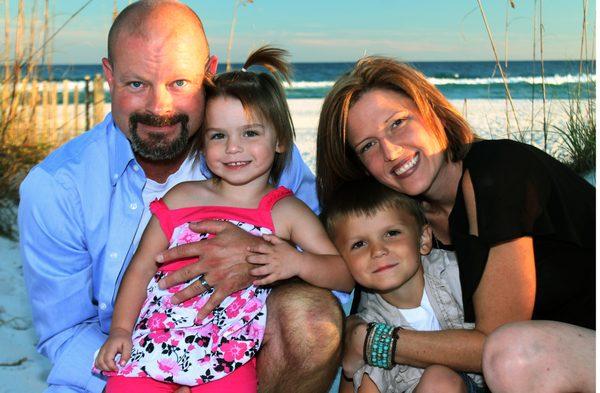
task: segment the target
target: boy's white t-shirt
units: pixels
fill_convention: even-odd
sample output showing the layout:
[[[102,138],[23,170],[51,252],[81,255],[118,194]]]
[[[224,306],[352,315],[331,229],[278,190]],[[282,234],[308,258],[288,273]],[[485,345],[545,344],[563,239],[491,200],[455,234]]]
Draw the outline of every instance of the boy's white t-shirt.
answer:
[[[423,295],[419,307],[408,309],[398,309],[398,310],[414,330],[419,331],[436,331],[441,330],[441,326],[429,301],[426,291],[423,289]]]

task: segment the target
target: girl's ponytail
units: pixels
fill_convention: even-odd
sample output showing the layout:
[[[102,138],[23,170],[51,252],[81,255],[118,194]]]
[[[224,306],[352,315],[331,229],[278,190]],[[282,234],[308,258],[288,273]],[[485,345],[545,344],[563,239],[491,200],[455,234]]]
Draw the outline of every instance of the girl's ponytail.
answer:
[[[279,82],[285,81],[291,84],[291,79],[292,73],[290,63],[286,60],[289,56],[289,52],[283,49],[265,45],[252,52],[248,57],[242,68],[242,71],[247,71],[251,67],[256,65],[261,66],[270,71],[273,76],[277,78]]]

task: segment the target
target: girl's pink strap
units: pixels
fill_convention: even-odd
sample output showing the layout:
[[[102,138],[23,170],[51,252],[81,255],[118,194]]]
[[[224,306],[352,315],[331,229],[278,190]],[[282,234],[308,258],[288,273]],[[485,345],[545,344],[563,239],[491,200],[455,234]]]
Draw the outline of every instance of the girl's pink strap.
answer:
[[[283,186],[281,186],[271,191],[266,195],[262,199],[259,204],[258,208],[261,210],[265,210],[270,211],[275,203],[284,198],[293,195],[292,191]]]
[[[168,207],[162,199],[157,199],[151,202],[149,207],[151,212],[155,215],[159,222],[163,231],[165,234],[167,239],[170,240],[172,236],[174,229],[171,218],[171,212]]]

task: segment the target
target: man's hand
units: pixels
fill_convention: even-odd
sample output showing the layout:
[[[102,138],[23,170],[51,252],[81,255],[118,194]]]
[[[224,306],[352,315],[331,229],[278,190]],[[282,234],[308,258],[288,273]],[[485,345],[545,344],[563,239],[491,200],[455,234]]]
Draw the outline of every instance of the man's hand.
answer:
[[[366,336],[367,325],[363,320],[358,317],[353,315],[346,319],[346,330],[344,342],[344,349],[342,362],[343,372],[345,377],[351,379],[358,369],[364,365],[363,353],[364,343]]]
[[[101,348],[96,358],[95,363],[95,367],[103,371],[117,371],[117,366],[115,360],[115,355],[120,354],[121,356],[119,361],[119,365],[123,366],[131,356],[132,342],[132,332],[122,329],[116,328],[111,331],[108,338]]]
[[[246,260],[250,263],[263,266],[254,268],[249,272],[254,276],[258,276],[263,278],[254,281],[254,285],[267,285],[285,279],[299,275],[299,266],[301,263],[302,254],[300,252],[285,241],[274,235],[263,235],[263,239],[269,243],[261,243],[248,249],[254,254],[247,256]]]
[[[203,221],[189,224],[190,229],[198,233],[210,233],[216,235],[213,238],[183,245],[165,251],[157,256],[156,261],[160,263],[177,259],[195,257],[199,258],[198,262],[182,268],[168,275],[159,282],[160,288],[167,288],[197,277],[203,273],[207,283],[215,289],[210,298],[198,313],[197,320],[202,320],[228,296],[235,292],[251,285],[254,278],[248,273],[252,266],[246,262],[246,258],[249,253],[248,248],[255,247],[257,243],[264,242],[261,238],[252,235],[232,224],[224,221]],[[197,280],[197,284],[191,285],[174,295],[171,300],[173,304],[177,304],[203,293],[207,290]]]

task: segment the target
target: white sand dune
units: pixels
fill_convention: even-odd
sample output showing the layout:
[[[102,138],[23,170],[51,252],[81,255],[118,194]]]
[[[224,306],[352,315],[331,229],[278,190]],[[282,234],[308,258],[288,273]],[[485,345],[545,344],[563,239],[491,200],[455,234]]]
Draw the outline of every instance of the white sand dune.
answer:
[[[44,389],[46,377],[50,369],[49,362],[35,351],[36,336],[32,326],[31,315],[23,280],[21,262],[17,245],[5,239],[0,239],[0,393],[40,392]],[[490,139],[504,138],[507,134],[506,127],[506,103],[502,100],[471,100],[467,101],[453,101],[454,105],[466,116],[476,132],[482,137]],[[322,99],[291,99],[289,103],[297,131],[297,143],[306,162],[314,171],[315,161],[316,129],[318,122],[318,116],[322,103]],[[540,101],[535,101],[533,123],[531,119],[531,102],[524,100],[515,101],[521,129],[530,129],[537,130],[532,135],[536,145],[540,146],[542,139],[542,105]],[[548,103],[552,114],[550,118],[554,126],[563,123],[566,117],[564,113],[565,101],[552,101]],[[554,132],[550,136],[550,151],[554,153],[560,149],[560,142]],[[514,136],[517,131],[514,119],[511,116],[509,129]]]

